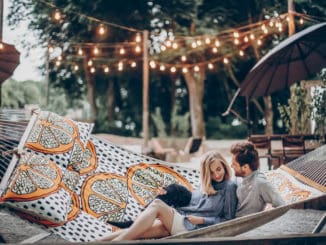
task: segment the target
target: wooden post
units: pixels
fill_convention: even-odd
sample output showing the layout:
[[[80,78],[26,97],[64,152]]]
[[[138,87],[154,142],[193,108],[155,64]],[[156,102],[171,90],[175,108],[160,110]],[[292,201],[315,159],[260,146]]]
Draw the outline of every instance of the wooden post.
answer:
[[[46,87],[47,85],[46,90],[46,106],[50,105],[49,104],[50,90],[50,84],[49,67],[49,57],[50,59],[49,54],[50,56],[49,51],[50,46],[49,45],[49,41],[48,41],[46,53],[46,84],[47,82]]]
[[[143,146],[146,147],[148,146],[149,130],[149,76],[148,49],[147,45],[148,41],[148,32],[146,29],[143,33],[143,117],[142,124],[143,130],[142,128],[143,134]]]

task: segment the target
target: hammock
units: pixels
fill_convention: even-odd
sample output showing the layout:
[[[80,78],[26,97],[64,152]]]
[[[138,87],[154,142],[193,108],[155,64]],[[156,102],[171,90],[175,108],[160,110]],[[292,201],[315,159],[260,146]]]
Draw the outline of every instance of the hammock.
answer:
[[[49,112],[35,111],[31,117],[22,111],[0,110],[0,117],[1,160],[0,185],[0,201],[7,206],[14,208],[19,216],[42,225],[44,229],[60,236],[67,241],[76,242],[85,242],[92,241],[110,232],[114,232],[117,228],[107,224],[106,221],[124,221],[136,218],[146,205],[154,198],[156,189],[161,186],[177,182],[191,189],[198,187],[199,183],[199,171],[161,161],[129,151],[110,142],[91,134],[93,125],[88,123],[76,122]],[[291,170],[287,172],[281,168],[277,170],[266,172],[267,176],[280,191],[288,204],[324,195],[325,189],[325,183],[318,181],[319,175],[324,173],[315,173],[300,179],[310,183],[303,183],[294,178],[291,171],[296,171],[296,165],[292,163]],[[326,146],[322,146],[317,152],[315,160],[325,162]],[[303,157],[315,156],[312,152]],[[205,233],[205,229],[212,229],[208,227],[200,230]],[[62,200],[58,204],[55,200]],[[316,184],[311,188],[312,183]]]

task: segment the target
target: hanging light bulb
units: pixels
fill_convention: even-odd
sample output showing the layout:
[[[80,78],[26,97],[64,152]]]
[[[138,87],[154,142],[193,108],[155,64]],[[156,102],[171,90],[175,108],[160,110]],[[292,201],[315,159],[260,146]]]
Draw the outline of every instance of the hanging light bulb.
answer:
[[[213,47],[212,50],[213,53],[217,53],[218,51],[219,50],[215,47]]]
[[[61,18],[62,17],[60,11],[57,9],[56,9],[53,15],[54,20],[59,21]]]
[[[79,70],[79,66],[78,65],[74,65],[74,70],[77,71]]]
[[[104,72],[107,73],[110,71],[109,67],[107,66],[104,67]]]
[[[165,69],[166,69],[164,65],[160,65],[160,69],[159,67],[160,71],[165,71]]]
[[[99,50],[96,46],[93,51],[94,55],[98,55],[99,54]]]
[[[238,32],[234,32],[233,35],[235,38],[239,38],[239,33]]]
[[[211,42],[210,38],[207,37],[205,40],[206,45],[207,44],[210,44]]]
[[[226,58],[223,59],[224,64],[228,64],[229,62],[230,61]]]
[[[137,53],[141,52],[141,49],[139,45],[136,45],[135,50],[136,54]]]
[[[239,53],[240,56],[244,56],[244,51],[242,50],[240,50]]]
[[[221,45],[219,40],[216,40],[215,42],[215,46],[217,47],[221,47],[219,46]]]
[[[199,66],[195,65],[197,66],[194,66],[194,70],[195,72],[199,72],[200,69]]]
[[[78,50],[78,55],[83,55],[83,51],[80,47]]]
[[[91,73],[95,73],[96,69],[93,67],[91,67],[90,70]]]
[[[239,43],[240,43],[238,39],[236,39],[238,38],[234,39],[234,43],[235,45],[239,45]]]
[[[3,50],[4,48],[4,46],[2,42],[0,42],[0,50]]]
[[[98,28],[98,31],[99,35],[104,35],[106,32],[106,27],[102,24],[100,24]]]
[[[53,53],[54,49],[52,46],[49,46],[48,51],[49,53]]]
[[[202,41],[201,40],[197,40],[196,42],[197,46],[201,46],[202,45]]]
[[[171,40],[167,40],[165,43],[165,44],[167,47],[171,47],[172,45],[172,44]]]
[[[137,33],[135,39],[136,42],[139,43],[141,42],[141,37],[140,33]]]
[[[244,42],[248,43],[247,42],[249,41],[249,39],[246,35],[244,38]]]
[[[93,61],[90,59],[87,64],[89,65],[87,66],[92,66],[93,65]]]
[[[212,63],[208,63],[208,69],[210,69],[210,70],[214,68],[214,65]]]
[[[131,67],[134,68],[138,65],[137,64],[134,60],[131,64]]]
[[[182,68],[182,71],[183,73],[187,73],[188,72],[188,68],[187,67],[183,67],[185,68]]]
[[[120,48],[119,52],[121,55],[125,54],[125,49],[124,48]]]
[[[302,25],[304,22],[303,18],[300,18],[299,23]]]
[[[149,64],[152,69],[155,69],[156,67],[156,65],[155,61],[151,60]]]
[[[172,66],[170,70],[172,72],[170,73],[175,73],[176,71],[176,67]]]
[[[177,49],[178,48],[178,44],[175,42],[173,42],[172,47],[173,49]]]
[[[56,66],[60,66],[61,64],[60,60],[58,60],[55,62]]]
[[[162,45],[161,46],[161,50],[164,51],[166,50],[166,46]]]
[[[254,34],[250,34],[250,39],[253,40],[255,39],[255,35]]]
[[[118,64],[118,70],[121,71],[123,70],[123,62],[120,61]]]
[[[262,45],[262,42],[259,38],[257,41],[257,45],[260,46]]]
[[[62,61],[62,56],[61,55],[56,58],[60,61]]]
[[[185,62],[187,59],[185,55],[182,55],[181,57],[181,61]]]
[[[197,47],[197,43],[196,42],[192,42],[191,46],[192,48],[196,48]]]

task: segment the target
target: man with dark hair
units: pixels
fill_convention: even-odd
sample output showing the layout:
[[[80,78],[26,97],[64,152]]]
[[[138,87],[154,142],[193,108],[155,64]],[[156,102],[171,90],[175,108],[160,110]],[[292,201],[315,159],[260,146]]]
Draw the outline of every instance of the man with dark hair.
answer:
[[[271,184],[266,178],[264,174],[263,174],[258,171],[259,165],[259,160],[258,153],[253,144],[249,142],[240,142],[242,143],[237,143],[231,146],[232,162],[231,166],[235,172],[235,176],[239,177],[243,177],[242,183],[238,186],[237,190],[238,204],[236,215],[236,217],[239,217],[253,213],[259,212],[264,210],[267,203],[271,203],[273,207],[277,207],[285,204],[282,198],[278,192]]]

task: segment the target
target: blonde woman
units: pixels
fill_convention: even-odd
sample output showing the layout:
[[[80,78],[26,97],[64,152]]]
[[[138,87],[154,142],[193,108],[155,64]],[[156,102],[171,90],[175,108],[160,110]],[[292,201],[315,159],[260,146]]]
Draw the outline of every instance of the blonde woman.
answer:
[[[175,209],[165,204],[162,200],[156,199],[145,209],[129,228],[121,230],[104,237],[100,240],[112,240],[116,241],[123,240],[132,240],[144,238],[159,238],[171,235],[174,235],[210,225],[216,224],[235,217],[237,203],[236,192],[236,185],[230,180],[231,176],[231,170],[225,159],[217,151],[212,151],[205,154],[202,159],[200,168],[201,176],[201,188],[192,192],[191,203],[187,206]]]

